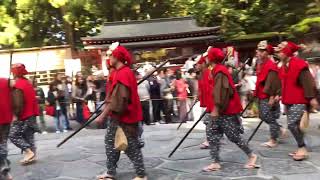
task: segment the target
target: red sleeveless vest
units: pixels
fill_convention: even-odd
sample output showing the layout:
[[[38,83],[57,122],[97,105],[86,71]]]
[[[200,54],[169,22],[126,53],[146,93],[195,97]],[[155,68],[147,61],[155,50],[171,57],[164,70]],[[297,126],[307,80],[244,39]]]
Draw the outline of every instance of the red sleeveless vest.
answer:
[[[203,95],[205,105],[206,107],[206,112],[210,113],[211,112],[213,111],[214,107],[214,102],[212,97],[213,89],[214,86],[213,79],[210,74],[211,70],[207,68],[207,69],[204,70],[203,75],[204,93],[204,97]]]
[[[137,83],[134,74],[128,66],[124,66],[119,69],[114,71],[112,82],[112,85],[110,93],[112,93],[112,92],[115,87],[117,83],[121,83],[124,85],[129,89],[131,97],[130,96],[131,104],[128,105],[128,107],[127,111],[123,114],[119,116],[113,115],[119,119],[119,121],[130,124],[136,123],[142,120],[143,119],[142,114],[142,109],[140,101],[137,90]]]
[[[33,116],[38,116],[39,114],[39,108],[36,97],[36,93],[32,85],[27,79],[23,78],[17,78],[14,87],[22,91],[23,93],[24,106],[21,114],[19,118],[19,120],[20,120],[24,121]]]
[[[10,89],[8,86],[8,80],[3,78],[0,78],[0,100],[1,98],[0,105],[0,112],[1,116],[0,121],[0,125],[6,124],[10,124],[12,120],[13,116],[12,112],[11,99]]]
[[[203,89],[204,87],[203,88],[203,83],[202,76],[199,80],[198,78],[198,99],[200,103],[200,107],[205,107],[203,95],[204,95]]]
[[[308,67],[307,63],[303,60],[296,57],[291,57],[290,61],[289,62],[289,66],[287,69],[284,64],[280,69],[280,73],[282,84],[282,103],[285,104],[309,104],[308,100],[304,97],[304,92],[303,88],[299,85],[298,84],[298,79],[300,74],[302,70],[308,68]]]
[[[256,85],[255,96],[259,98],[260,99],[265,99],[269,97],[269,95],[263,92],[264,88],[264,83],[266,80],[270,71],[274,71],[278,73],[278,69],[275,63],[268,59],[267,61],[260,65],[259,72],[257,72],[257,78]]]
[[[217,64],[213,70],[213,77],[215,77],[218,73],[222,73],[227,76],[230,85],[233,91],[233,95],[230,99],[229,103],[227,107],[222,114],[227,115],[235,115],[241,113],[243,109],[240,100],[240,98],[233,82],[232,77],[225,66],[223,65]],[[217,96],[215,93],[214,96]]]

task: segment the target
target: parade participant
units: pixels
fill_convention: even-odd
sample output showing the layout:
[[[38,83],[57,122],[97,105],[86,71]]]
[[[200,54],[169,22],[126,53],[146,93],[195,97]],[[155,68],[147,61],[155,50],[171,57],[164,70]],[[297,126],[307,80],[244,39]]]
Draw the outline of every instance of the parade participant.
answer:
[[[9,137],[12,143],[22,150],[25,154],[24,158],[19,162],[23,165],[26,165],[36,161],[36,149],[34,135],[35,132],[40,132],[40,131],[37,125],[36,118],[39,114],[39,109],[36,97],[36,93],[32,85],[24,76],[28,74],[27,70],[25,68],[24,64],[17,63],[19,64],[13,64],[11,71],[15,79],[15,82],[13,86],[12,99],[12,103],[14,118],[10,132]]]
[[[11,164],[7,158],[8,153],[7,144],[7,143],[10,127],[11,122],[13,117],[12,113],[11,104],[11,97],[9,84],[7,79],[0,78],[0,100],[1,98],[0,105],[0,115],[1,113],[0,122],[0,179],[3,180],[8,180],[12,179],[12,178],[9,173],[10,169],[9,165]]]
[[[197,64],[200,73],[199,74],[198,82],[199,90],[199,95],[198,95],[200,103],[200,107],[205,108],[205,111],[209,113],[209,114],[206,114],[204,118],[204,124],[207,125],[210,120],[210,115],[209,115],[211,111],[213,108],[213,103],[211,100],[211,98],[208,98],[208,95],[210,95],[210,89],[208,88],[211,88],[211,93],[213,88],[209,83],[209,79],[210,69],[208,69],[208,67],[205,62],[206,54],[204,54],[200,56],[198,61]],[[200,149],[208,149],[209,145],[208,141],[206,139],[204,142],[200,144]]]
[[[108,171],[97,178],[100,180],[109,180],[115,178],[117,165],[120,155],[120,151],[115,148],[115,136],[117,128],[120,126],[123,130],[129,143],[125,152],[133,164],[136,172],[137,176],[134,180],[145,180],[147,179],[144,166],[143,157],[140,147],[139,136],[139,122],[142,121],[142,110],[137,90],[137,82],[134,74],[129,67],[132,61],[131,57],[128,51],[117,43],[115,43],[110,46],[109,51],[111,64],[115,69],[109,94],[106,101],[106,105],[101,115],[97,119],[98,122],[104,121],[106,116],[110,115],[110,122],[107,128],[105,139],[107,162],[107,167]]]
[[[276,97],[281,95],[281,83],[280,79],[278,75],[278,69],[276,64],[270,59],[270,55],[274,54],[274,48],[270,45],[268,45],[267,41],[261,41],[258,45],[256,53],[259,62],[257,65],[257,77],[255,95],[259,100],[259,117],[265,122],[269,125],[270,133],[270,140],[262,144],[262,146],[272,148],[277,146],[277,141],[282,131],[283,136],[286,131],[278,124],[277,120],[280,116],[280,107],[279,102],[276,101]]]
[[[300,130],[299,126],[301,119],[303,115],[307,110],[307,105],[310,105],[315,108],[319,107],[316,98],[316,91],[315,82],[309,70],[308,65],[304,60],[294,56],[294,53],[299,50],[299,46],[291,42],[282,42],[278,49],[278,57],[282,62],[282,66],[280,70],[280,76],[282,83],[282,102],[286,107],[287,111],[288,123],[288,128],[293,135],[296,141],[298,146],[298,150],[294,152],[289,154],[295,160],[300,161],[308,158],[308,152],[305,146],[304,137],[304,133]]]
[[[242,109],[239,96],[233,83],[232,78],[226,67],[220,63],[224,60],[224,54],[220,49],[216,48],[210,48],[206,60],[212,68],[211,74],[212,78],[213,86],[213,91],[210,93],[214,103],[214,107],[211,113],[211,120],[208,124],[206,130],[207,136],[210,146],[210,152],[213,162],[202,170],[206,172],[216,171],[221,169],[219,155],[220,145],[220,141],[224,133],[228,138],[229,140],[237,145],[241,150],[245,152],[249,159],[245,167],[249,169],[260,167],[256,165],[257,157],[242,138],[240,134],[243,133],[242,126],[238,116],[241,113]]]

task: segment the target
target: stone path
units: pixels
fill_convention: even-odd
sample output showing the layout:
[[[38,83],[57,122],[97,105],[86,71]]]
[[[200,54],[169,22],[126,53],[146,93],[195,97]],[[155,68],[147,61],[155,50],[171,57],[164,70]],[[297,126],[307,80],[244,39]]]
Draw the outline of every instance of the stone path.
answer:
[[[267,140],[268,135],[267,126],[263,125],[254,138],[250,145],[260,155],[259,162],[261,165],[261,169],[248,170],[244,169],[243,165],[246,161],[246,156],[235,146],[225,139],[221,151],[221,156],[223,169],[221,171],[212,173],[205,173],[201,172],[202,168],[210,163],[209,150],[200,150],[198,146],[205,137],[202,122],[189,137],[175,154],[170,158],[167,157],[170,152],[173,148],[180,140],[188,129],[193,123],[184,124],[184,128],[179,131],[176,130],[177,124],[148,126],[145,127],[144,136],[146,145],[143,151],[145,159],[145,163],[150,180],[229,180],[233,179],[244,180],[320,180],[320,131],[316,127],[320,119],[320,115],[312,115],[313,122],[312,127],[306,138],[310,150],[312,150],[309,161],[299,162],[293,161],[287,154],[296,148],[292,137],[282,141],[280,146],[272,150],[259,146],[263,141]],[[9,146],[9,158],[12,163],[12,173],[15,180],[94,180],[96,175],[104,171],[105,167],[106,159],[104,147],[104,130],[84,130],[79,134],[59,149],[55,146],[68,134],[57,134],[37,135],[38,157],[38,163],[25,167],[20,166],[18,162],[22,157],[19,150],[11,144]],[[117,178],[121,180],[128,180],[134,177],[132,165],[126,156],[122,154],[118,166],[118,174]],[[249,136],[258,123],[259,119],[246,119],[244,123],[246,131],[245,138]],[[281,123],[285,124],[284,117],[282,117]]]

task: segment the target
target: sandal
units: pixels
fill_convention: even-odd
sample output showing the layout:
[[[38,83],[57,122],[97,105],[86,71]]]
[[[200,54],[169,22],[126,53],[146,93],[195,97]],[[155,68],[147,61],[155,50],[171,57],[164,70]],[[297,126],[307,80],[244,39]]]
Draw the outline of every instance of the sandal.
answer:
[[[97,178],[99,180],[115,180],[115,177],[106,173],[105,173],[101,175],[98,175]]]
[[[34,155],[33,157],[32,157],[28,159],[24,159],[20,161],[21,165],[25,166],[28,165],[32,164],[32,163],[36,162],[36,159]]]
[[[258,160],[258,156],[256,155],[252,155],[254,156],[253,159],[251,159],[249,160],[253,162],[250,162],[245,165],[246,170],[247,169],[254,169],[262,167],[261,166],[256,164],[257,160]],[[253,157],[249,157],[251,158]]]
[[[295,152],[290,153],[287,155],[292,157],[295,156],[297,152],[295,151]]]
[[[292,156],[293,160],[298,161],[302,161],[308,159],[309,156],[307,154],[303,155],[295,154]]]
[[[203,172],[210,172],[219,171],[221,168],[220,164],[217,168],[217,164],[210,164],[210,165],[202,169]]]
[[[200,149],[208,149],[209,147],[209,145],[208,145],[204,142],[200,144]]]
[[[262,143],[261,146],[269,148],[273,148],[277,147],[278,144],[272,144],[269,142],[264,142],[266,143]]]

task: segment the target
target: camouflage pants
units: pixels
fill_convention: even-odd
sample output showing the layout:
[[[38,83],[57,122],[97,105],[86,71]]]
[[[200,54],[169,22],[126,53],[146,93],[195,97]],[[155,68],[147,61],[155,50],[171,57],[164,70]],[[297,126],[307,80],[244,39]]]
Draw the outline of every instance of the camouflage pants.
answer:
[[[36,118],[37,117],[32,117],[24,121],[20,121],[18,120],[13,122],[9,136],[10,139],[12,143],[22,150],[24,151],[27,149],[31,149],[35,154],[36,152],[36,151],[34,135],[35,132],[39,132],[39,129],[37,125]]]
[[[291,105],[287,105],[287,111],[288,109],[287,116],[288,124],[288,128],[291,132],[295,139],[298,145],[298,147],[303,147],[305,146],[304,139],[304,134],[300,129],[299,127],[301,119],[305,110],[306,110],[306,105],[304,104],[295,104]]]
[[[263,99],[259,100],[259,116],[261,119],[263,121],[268,124],[270,129],[270,133],[271,139],[276,140],[279,138],[280,133],[280,129],[281,125],[278,124],[277,119],[279,118],[280,114],[280,105],[278,104],[273,107],[270,107],[270,105],[268,105],[269,100],[267,99]]]
[[[218,163],[220,162],[219,154],[220,150],[220,141],[223,136],[224,133],[230,141],[234,143],[243,151],[249,156],[252,152],[252,151],[248,146],[247,144],[241,136],[242,131],[241,128],[241,124],[237,116],[232,116],[222,115],[217,118],[217,119],[209,121],[206,128],[207,138],[208,141],[210,146],[210,154],[212,158],[213,162]]]
[[[0,180],[5,179],[10,170],[10,166],[9,168],[10,163],[8,159],[7,158],[8,153],[7,144],[8,137],[10,129],[10,124],[6,124],[4,125],[0,125]]]
[[[117,124],[112,122],[117,120],[109,120],[111,121],[108,125],[106,134],[105,139],[105,143],[107,159],[107,169],[108,169],[107,173],[114,176],[116,175],[117,162],[119,161],[120,155],[120,151],[119,151],[114,148],[115,136],[118,125],[115,125]],[[133,164],[136,172],[137,176],[142,177],[146,176],[145,170],[142,152],[140,146],[139,136],[137,132],[137,136],[128,135],[125,129],[123,129],[126,135],[128,142],[128,147],[126,151],[125,152]]]

